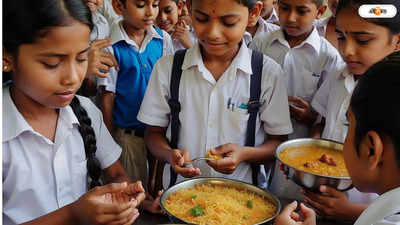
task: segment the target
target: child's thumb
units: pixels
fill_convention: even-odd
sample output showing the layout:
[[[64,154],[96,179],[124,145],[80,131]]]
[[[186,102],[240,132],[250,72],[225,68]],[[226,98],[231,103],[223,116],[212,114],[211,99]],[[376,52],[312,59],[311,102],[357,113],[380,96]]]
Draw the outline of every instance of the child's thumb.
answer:
[[[290,216],[292,212],[294,212],[296,210],[297,206],[297,201],[293,201],[293,202],[286,206],[281,213],[285,215],[289,215]]]
[[[98,195],[102,195],[108,193],[112,193],[119,192],[123,190],[127,187],[127,182],[122,182],[124,183],[113,183],[102,186],[97,187],[93,189],[93,192]]]
[[[300,209],[305,218],[305,222],[310,222],[306,224],[315,224],[316,222],[316,217],[315,213],[313,209],[309,208],[302,203],[300,205]]]
[[[321,185],[320,187],[320,191],[323,193],[327,194],[333,197],[340,198],[343,194],[343,193],[331,187],[325,185]]]

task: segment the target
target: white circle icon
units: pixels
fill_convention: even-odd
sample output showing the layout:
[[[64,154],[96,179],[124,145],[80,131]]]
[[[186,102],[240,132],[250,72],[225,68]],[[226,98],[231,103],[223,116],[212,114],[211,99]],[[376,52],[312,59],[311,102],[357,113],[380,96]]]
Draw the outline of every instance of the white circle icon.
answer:
[[[373,5],[371,4],[364,4],[366,5],[361,5],[358,11],[360,16],[363,18],[391,18],[395,17],[397,13],[397,9],[394,5],[388,4]]]

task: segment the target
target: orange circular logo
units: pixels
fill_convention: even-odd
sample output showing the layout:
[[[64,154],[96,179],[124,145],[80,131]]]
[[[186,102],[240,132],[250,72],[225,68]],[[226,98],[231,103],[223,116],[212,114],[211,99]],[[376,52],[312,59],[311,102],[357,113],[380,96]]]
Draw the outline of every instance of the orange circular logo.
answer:
[[[378,16],[382,14],[382,11],[380,7],[377,7],[373,9],[374,14]]]

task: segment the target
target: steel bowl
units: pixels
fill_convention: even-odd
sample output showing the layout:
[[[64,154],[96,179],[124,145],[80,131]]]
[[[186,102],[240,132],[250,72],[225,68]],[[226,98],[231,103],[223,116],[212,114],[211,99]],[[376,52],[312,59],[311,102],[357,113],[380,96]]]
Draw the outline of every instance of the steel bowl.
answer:
[[[319,192],[320,185],[326,185],[334,188],[340,191],[345,191],[350,189],[353,187],[352,182],[350,177],[342,177],[330,176],[322,175],[305,171],[288,165],[279,158],[279,153],[286,149],[295,147],[308,146],[315,146],[328,148],[333,149],[339,151],[343,151],[343,144],[329,140],[308,138],[303,138],[299,139],[295,139],[284,142],[280,144],[277,148],[275,152],[275,158],[281,162],[283,166],[283,173],[287,175],[289,179],[290,179],[300,186],[315,192]]]
[[[260,195],[264,197],[274,204],[277,209],[276,213],[272,217],[253,225],[261,225],[270,224],[273,220],[279,213],[281,209],[281,204],[278,198],[269,192],[251,184],[236,180],[228,179],[224,178],[206,177],[202,177],[200,178],[196,178],[183,181],[171,187],[164,191],[161,197],[160,202],[161,208],[165,211],[169,218],[172,223],[193,224],[183,220],[175,216],[170,212],[166,209],[164,205],[166,200],[167,200],[169,195],[177,191],[177,190],[190,188],[196,186],[194,185],[203,184],[226,185],[240,189],[244,189],[255,193]]]

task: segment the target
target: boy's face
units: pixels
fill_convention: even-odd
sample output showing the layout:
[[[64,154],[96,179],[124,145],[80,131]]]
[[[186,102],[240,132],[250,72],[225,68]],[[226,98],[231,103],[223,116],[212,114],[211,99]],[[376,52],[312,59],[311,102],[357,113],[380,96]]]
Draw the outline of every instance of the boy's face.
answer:
[[[340,0],[328,0],[328,6],[332,13],[332,15],[334,15],[335,17],[337,8],[339,1]]]
[[[279,0],[279,16],[280,24],[286,33],[290,36],[296,37],[311,32],[313,28],[313,21],[321,17],[324,10],[318,9],[316,5],[310,0]]]
[[[84,0],[84,1],[88,6],[90,10],[92,13],[97,11],[102,5],[103,4],[103,0]]]
[[[387,28],[368,22],[360,17],[357,12],[347,8],[340,11],[336,19],[336,30],[338,37],[339,51],[347,65],[349,71],[353,74],[362,74],[366,72],[368,68],[388,55],[398,49],[399,44],[400,34],[393,35],[390,38],[390,33]]]
[[[142,29],[147,30],[153,25],[156,18],[158,14],[158,10],[159,0],[126,0],[124,4],[121,0],[116,0],[118,1],[115,8],[116,13],[122,15],[126,24],[130,26],[130,28],[135,29]]]
[[[172,0],[161,0],[159,3],[159,13],[156,20],[157,25],[162,29],[169,33],[171,33],[174,29],[175,24],[179,21],[178,20],[181,9],[178,9],[178,7],[176,3]]]
[[[249,11],[247,7],[239,3],[235,0],[197,0],[192,1],[191,16],[193,22],[193,26],[199,41],[204,51],[208,54],[216,56],[222,56],[237,49],[239,43],[242,39],[248,24],[249,15]]]
[[[263,7],[261,11],[260,16],[265,19],[268,19],[272,12],[274,5],[273,6],[274,0],[261,0],[262,4],[263,2]]]

